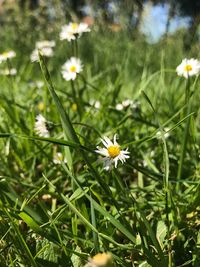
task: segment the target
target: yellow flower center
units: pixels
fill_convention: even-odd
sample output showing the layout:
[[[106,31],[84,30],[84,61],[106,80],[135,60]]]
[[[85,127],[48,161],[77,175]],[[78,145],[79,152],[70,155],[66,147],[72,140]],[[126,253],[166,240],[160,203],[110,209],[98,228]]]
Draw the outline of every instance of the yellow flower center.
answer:
[[[3,52],[3,54],[2,55],[6,57],[8,56],[9,52]]]
[[[42,111],[44,110],[44,106],[45,107],[43,102],[39,102],[37,107],[38,107],[39,110]]]
[[[72,23],[71,26],[73,30],[76,30],[78,28],[78,24],[76,23]]]
[[[186,65],[184,69],[184,70],[188,72],[192,70],[192,66],[190,65]]]
[[[71,73],[72,72],[76,72],[76,66],[72,65],[70,68]]]
[[[57,153],[55,156],[55,159],[59,161],[63,161],[63,155],[61,153]]]
[[[117,157],[120,153],[120,147],[116,145],[111,145],[113,146],[110,146],[107,148],[109,156],[112,158],[113,158]]]
[[[77,104],[75,103],[73,103],[71,107],[72,109],[72,111],[76,112],[78,107],[77,108]]]

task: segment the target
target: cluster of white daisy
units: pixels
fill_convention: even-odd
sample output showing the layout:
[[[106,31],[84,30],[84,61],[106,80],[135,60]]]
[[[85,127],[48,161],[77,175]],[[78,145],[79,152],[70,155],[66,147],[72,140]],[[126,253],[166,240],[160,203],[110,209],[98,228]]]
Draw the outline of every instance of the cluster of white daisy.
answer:
[[[191,76],[197,76],[200,72],[200,61],[196,59],[193,58],[189,59],[185,59],[187,58],[183,59],[181,63],[176,69],[177,75],[185,77],[187,79]]]
[[[88,26],[88,24],[81,22],[82,23],[70,22],[69,24],[62,26],[62,28],[60,34],[60,40],[65,40],[69,41],[69,42],[78,38],[84,33],[86,32],[90,32],[90,30]],[[64,79],[68,81],[71,80],[75,80],[77,76],[77,74],[81,72],[83,67],[83,66],[80,59],[75,57],[71,57],[70,59],[66,61],[64,65],[62,67],[62,75]]]
[[[70,42],[70,41],[74,40],[79,37],[84,33],[86,32],[90,32],[90,30],[88,26],[89,25],[85,23],[81,23],[71,22],[69,24],[62,26],[60,34],[60,40],[66,40]]]
[[[123,164],[129,157],[129,153],[128,149],[124,150],[121,150],[120,145],[117,143],[116,138],[117,140],[117,135],[115,134],[113,139],[113,143],[108,137],[105,137],[101,140],[104,146],[103,148],[102,148],[98,146],[96,151],[95,152],[105,157],[102,159],[104,163],[104,168],[105,170],[109,170],[112,168],[112,164],[114,164],[115,168],[117,168],[118,161],[121,161]],[[49,137],[49,132],[47,128],[47,122],[45,118],[40,114],[36,117],[35,125],[34,129],[36,133],[37,134],[42,137]],[[54,155],[53,162],[56,164],[67,163],[67,161],[62,154],[62,153],[59,152]]]
[[[128,149],[122,150],[120,146],[116,141],[117,137],[115,134],[112,142],[107,136],[101,139],[104,146],[103,148],[98,146],[95,152],[103,156],[104,168],[106,170],[110,170],[113,164],[116,169],[119,161],[121,161],[122,164],[130,157]],[[69,42],[78,38],[84,33],[90,31],[88,25],[84,23],[80,23],[70,22],[69,24],[62,26],[60,34],[60,40],[65,40],[69,41]],[[83,70],[83,66],[81,60],[76,57],[72,57],[66,61],[62,67],[62,71],[61,72],[64,79],[68,81],[76,79],[78,74]],[[180,65],[176,69],[178,75],[187,78],[194,75],[198,75],[200,71],[200,63],[198,60],[191,58],[193,59],[184,59]],[[31,56],[32,61],[38,61],[38,49],[43,56],[49,57],[53,56],[53,49],[52,49],[55,45],[55,41],[48,41],[44,40],[46,41],[37,42],[36,47]],[[41,115],[37,115],[35,125],[35,130],[38,135],[45,137],[49,137],[49,132],[47,128],[47,124],[46,119]],[[117,104],[115,108],[120,111],[129,108],[127,107],[137,108],[138,104],[132,100],[127,99]],[[60,152],[59,152],[54,155],[53,163],[60,164],[63,162],[67,162],[66,160]],[[96,264],[95,261],[96,258],[92,258],[86,266],[89,267],[98,266],[102,266]],[[100,108],[100,101],[89,101],[90,105],[95,107],[96,109]],[[170,137],[169,136],[168,130],[165,129],[164,138]],[[156,135],[158,139],[161,138],[161,133],[158,131]],[[11,52],[10,57],[14,56]],[[0,63],[2,60],[0,54]]]
[[[113,265],[113,258],[111,253],[99,253],[97,254],[91,258],[88,259],[88,263],[83,267],[112,267]]]
[[[42,56],[47,57],[52,57],[54,55],[53,48],[54,46],[55,48],[55,41],[51,41],[45,40],[44,41],[40,41],[36,42],[35,48],[32,53],[30,57],[32,62],[39,61],[39,56],[38,52],[40,52]]]
[[[11,59],[15,57],[16,57],[16,55],[15,51],[11,50],[10,51],[2,52],[4,53],[0,54],[0,64],[4,62],[6,62]],[[0,70],[0,75],[8,76],[11,75],[11,76],[16,75],[17,71],[15,68],[10,68],[10,69],[6,67],[6,68]]]
[[[63,26],[60,34],[60,38],[61,40],[65,40],[65,39],[69,41],[74,40],[82,35],[82,33],[91,31],[90,30],[87,24],[83,23],[78,24],[70,22],[68,25]],[[83,67],[80,59],[75,57],[71,57],[70,59],[66,61],[64,65],[62,67],[62,75],[64,79],[68,81],[71,80],[75,80],[77,76],[77,74],[81,72]],[[39,52],[43,55],[41,56],[49,57],[53,56],[53,47],[55,46],[55,42],[53,41],[48,41],[47,40],[43,41],[37,42],[34,50],[31,55],[31,61],[37,61],[39,60],[39,56],[38,52]],[[34,129],[36,133],[37,134],[42,137],[49,137],[49,132],[47,128],[47,121],[41,114],[36,117],[35,125]],[[62,153],[59,152],[54,155],[53,160],[55,164],[67,163],[67,160],[63,157]]]

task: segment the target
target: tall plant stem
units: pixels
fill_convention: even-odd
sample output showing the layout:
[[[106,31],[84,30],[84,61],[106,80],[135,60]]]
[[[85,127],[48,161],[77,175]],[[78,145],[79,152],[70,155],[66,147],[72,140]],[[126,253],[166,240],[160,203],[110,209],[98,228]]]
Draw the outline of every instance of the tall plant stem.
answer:
[[[182,175],[184,160],[185,157],[188,140],[189,135],[190,117],[191,116],[189,116],[186,121],[185,124],[184,132],[181,147],[181,152],[179,162],[177,177],[177,190],[181,189],[180,188],[180,185],[179,180],[181,179]],[[190,92],[190,81],[189,76],[186,83],[185,94],[185,102],[186,108],[184,114],[186,116],[188,116],[190,114],[191,110]]]
[[[74,103],[77,105],[77,108],[80,119],[82,118],[82,108],[80,96],[79,92],[76,92],[75,83],[75,82],[71,80],[71,82],[72,94]]]
[[[74,49],[75,54],[74,54],[77,58],[79,56],[78,53],[79,55],[78,46],[78,41],[79,40],[75,39],[74,44],[75,42]]]

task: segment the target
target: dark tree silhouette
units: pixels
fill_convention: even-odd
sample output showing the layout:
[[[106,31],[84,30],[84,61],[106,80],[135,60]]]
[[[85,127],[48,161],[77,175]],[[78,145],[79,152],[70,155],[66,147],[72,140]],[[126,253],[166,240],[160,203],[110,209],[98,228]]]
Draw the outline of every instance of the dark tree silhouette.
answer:
[[[179,11],[181,16],[189,16],[190,18],[190,25],[189,30],[185,37],[185,47],[186,49],[190,49],[191,45],[198,40],[198,30],[200,23],[200,0],[177,0],[177,3]]]

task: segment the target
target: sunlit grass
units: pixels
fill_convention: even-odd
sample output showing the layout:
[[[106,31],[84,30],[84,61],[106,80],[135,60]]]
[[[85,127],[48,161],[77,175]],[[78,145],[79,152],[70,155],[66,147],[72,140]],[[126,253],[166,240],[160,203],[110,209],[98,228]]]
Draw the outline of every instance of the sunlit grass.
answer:
[[[181,48],[180,39],[172,42],[165,48],[163,44],[147,45],[142,38],[133,42],[123,35],[102,36],[97,32],[92,32],[78,40],[78,47],[71,49],[70,45],[57,40],[54,57],[47,59],[40,56],[40,63],[30,63],[30,54],[25,54],[23,58],[17,57],[9,61],[7,67],[17,67],[17,76],[1,76],[0,121],[1,153],[0,170],[0,231],[1,235],[0,248],[0,266],[85,266],[98,267],[92,260],[101,258],[103,252],[109,253],[109,266],[183,266],[199,266],[198,250],[200,241],[198,233],[199,191],[199,105],[198,78],[191,77],[189,86],[185,79],[177,76],[176,67],[185,56]],[[103,169],[102,159],[95,151],[101,143],[101,139],[106,136],[111,139],[117,133],[118,150],[112,151],[111,158],[128,147],[129,157],[123,164],[119,161],[115,169],[114,163],[109,171]],[[83,64],[83,71],[72,81],[64,80],[61,73],[63,64],[72,56],[80,57]],[[35,119],[40,113],[44,118],[49,135],[39,136],[35,130]],[[186,102],[185,89],[190,87]],[[58,158],[55,162],[56,154],[63,156]]]

